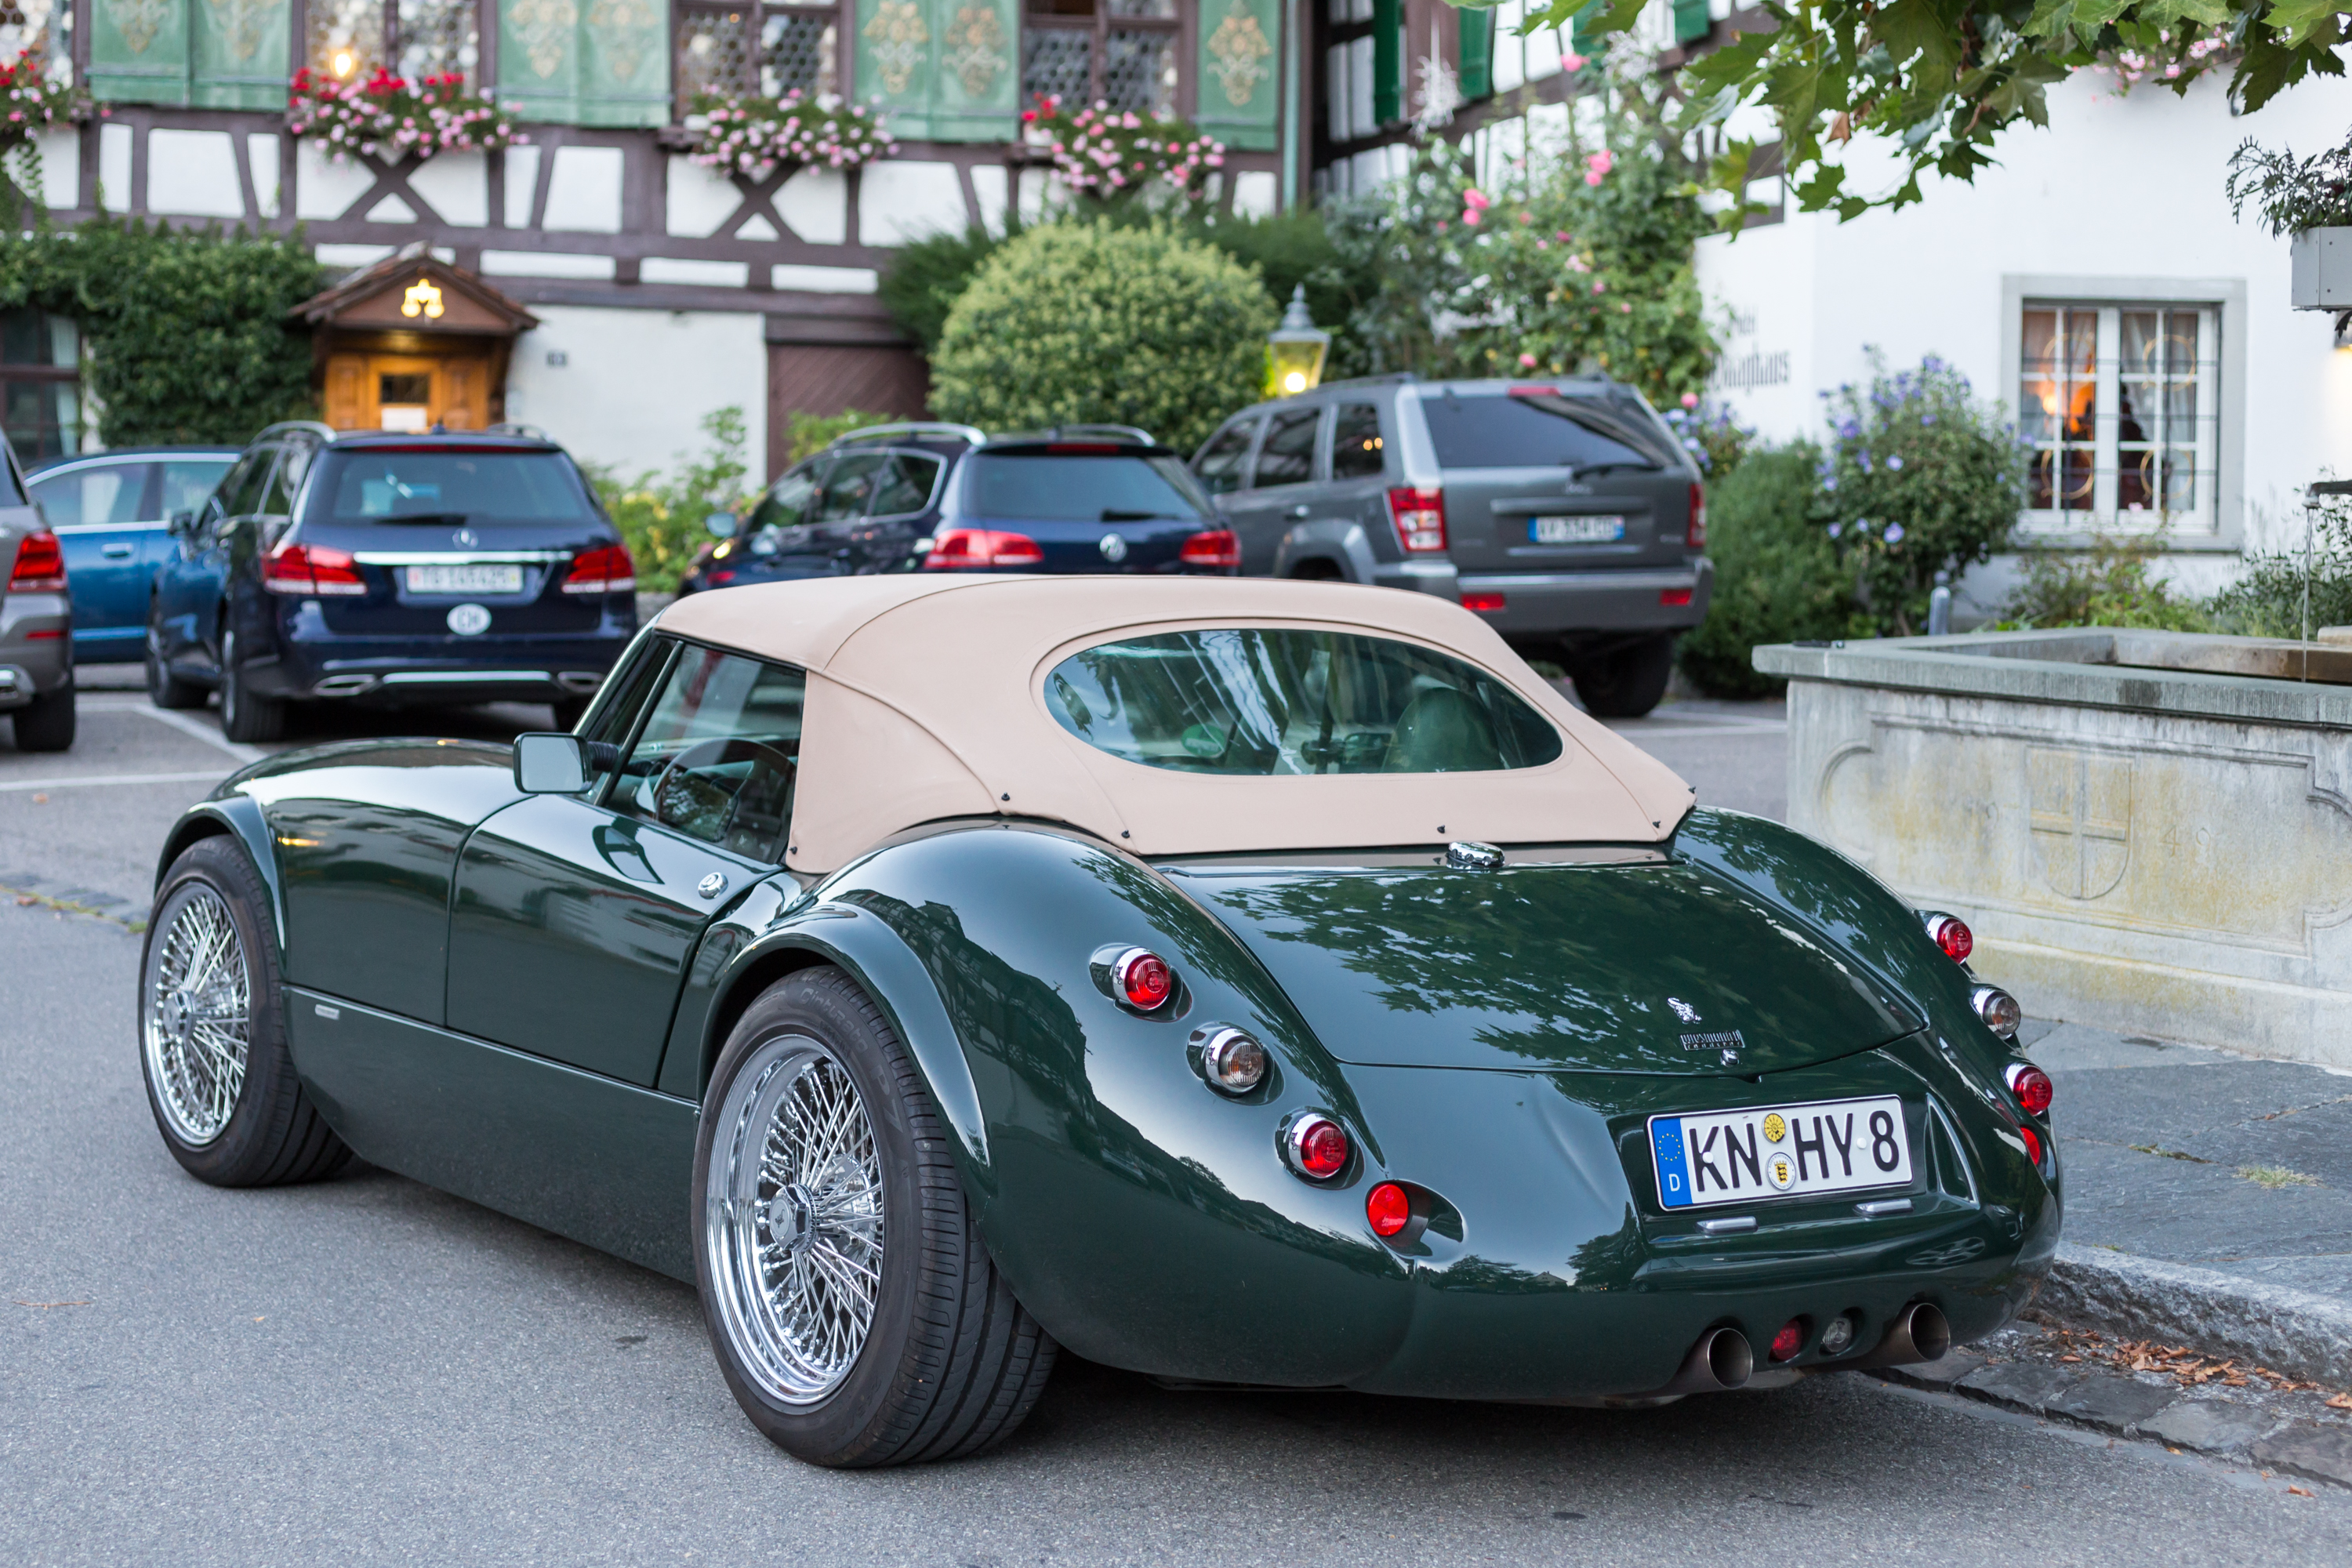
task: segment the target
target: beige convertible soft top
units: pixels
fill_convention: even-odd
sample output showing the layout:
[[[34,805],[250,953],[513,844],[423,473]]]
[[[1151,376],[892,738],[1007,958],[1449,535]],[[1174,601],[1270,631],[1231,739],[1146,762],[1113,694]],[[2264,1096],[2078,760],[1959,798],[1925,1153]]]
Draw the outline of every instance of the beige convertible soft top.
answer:
[[[803,872],[829,872],[893,833],[932,820],[989,814],[1063,821],[1145,856],[1410,846],[1468,839],[1502,844],[1654,841],[1667,837],[1692,800],[1677,775],[1570,704],[1473,614],[1434,595],[1323,583],[1218,577],[906,575],[842,577],[741,587],[681,598],[658,617],[662,630],[806,669],[808,681],[788,867]],[[1479,772],[1234,776],[1159,769],[1111,756],[1056,723],[1042,695],[1046,674],[1080,648],[1140,636],[1207,627],[1291,627],[1384,635],[1450,653],[1492,672],[1559,727],[1567,742],[1559,760],[1539,767]]]

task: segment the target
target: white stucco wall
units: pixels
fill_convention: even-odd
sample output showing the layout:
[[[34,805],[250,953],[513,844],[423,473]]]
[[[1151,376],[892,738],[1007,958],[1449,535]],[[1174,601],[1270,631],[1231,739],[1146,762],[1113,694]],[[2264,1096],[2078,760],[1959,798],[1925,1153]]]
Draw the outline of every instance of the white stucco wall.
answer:
[[[1930,184],[1925,202],[1896,214],[1874,212],[1845,226],[1821,213],[1701,242],[1697,268],[1710,303],[1735,319],[1725,358],[1731,377],[1753,362],[1768,379],[1778,356],[1785,356],[1786,380],[1723,390],[1725,400],[1771,438],[1820,433],[1821,390],[1866,376],[1870,344],[1899,369],[1934,353],[1963,369],[1981,394],[2014,408],[2019,389],[2005,383],[2004,345],[2014,333],[2003,279],[2194,279],[2240,283],[2245,294],[2240,357],[2221,344],[2222,374],[2237,364],[2242,398],[2219,428],[2225,468],[2237,457],[2242,517],[2221,519],[2224,537],[2238,524],[2249,548],[2276,548],[2302,528],[2295,492],[2326,472],[2352,473],[2352,353],[2334,349],[2330,316],[2288,309],[2288,245],[2231,217],[2223,189],[2229,156],[2247,136],[2310,153],[2339,142],[2352,116],[2352,82],[2323,78],[2291,89],[2257,114],[2232,119],[2219,77],[2194,85],[2184,99],[2148,86],[2119,98],[2108,78],[2086,71],[2049,91],[2050,128],[2011,131],[1995,147],[2000,163],[1972,183]],[[2188,576],[2217,579],[2226,559],[2180,563]],[[1848,179],[1873,188],[1859,167]]]
[[[715,409],[732,405],[743,409],[750,437],[747,458],[754,474],[765,474],[767,358],[761,315],[749,312],[686,311],[534,305],[541,324],[517,341],[508,381],[508,418],[538,426],[584,462],[612,464],[629,476],[646,468],[672,470],[682,454],[700,453],[706,444],[698,423]],[[564,363],[550,364],[550,353],[561,355]]]

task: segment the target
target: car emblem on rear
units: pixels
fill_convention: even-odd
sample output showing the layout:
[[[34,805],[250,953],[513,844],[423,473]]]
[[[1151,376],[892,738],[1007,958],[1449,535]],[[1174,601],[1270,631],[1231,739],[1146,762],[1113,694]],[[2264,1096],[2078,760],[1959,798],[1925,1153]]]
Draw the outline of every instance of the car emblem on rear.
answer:
[[[1128,545],[1124,539],[1117,533],[1107,533],[1098,542],[1098,550],[1107,562],[1115,563],[1123,561],[1128,553]]]
[[[457,635],[468,637],[477,635],[488,629],[491,622],[491,614],[487,608],[478,604],[467,603],[455,606],[446,614],[446,622],[449,630]]]
[[[461,548],[473,548],[479,543],[478,536],[469,528],[461,528],[453,534],[453,543]]]
[[[1700,1014],[1696,1008],[1675,997],[1668,996],[1667,1003],[1679,1020],[1685,1023],[1697,1023],[1700,1019]]]

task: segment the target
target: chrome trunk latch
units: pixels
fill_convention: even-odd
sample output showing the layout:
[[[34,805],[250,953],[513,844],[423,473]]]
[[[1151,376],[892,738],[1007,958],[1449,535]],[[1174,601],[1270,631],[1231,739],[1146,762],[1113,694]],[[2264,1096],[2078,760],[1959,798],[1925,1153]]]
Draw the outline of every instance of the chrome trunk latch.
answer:
[[[1499,868],[1506,862],[1503,851],[1492,845],[1473,841],[1454,841],[1448,844],[1444,862],[1453,868],[1486,870]]]

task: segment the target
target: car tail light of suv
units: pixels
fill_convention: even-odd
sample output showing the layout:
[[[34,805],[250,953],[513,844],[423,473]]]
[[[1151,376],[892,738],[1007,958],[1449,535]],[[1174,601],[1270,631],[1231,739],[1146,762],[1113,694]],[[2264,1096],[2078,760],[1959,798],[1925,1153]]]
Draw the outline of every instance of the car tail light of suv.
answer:
[[[1448,547],[1443,493],[1440,488],[1397,487],[1387,491],[1390,512],[1402,550],[1409,554],[1440,552]]]
[[[1702,483],[1695,481],[1689,486],[1689,515],[1685,542],[1685,548],[1693,552],[1703,551],[1706,544],[1706,523],[1705,492]]]
[[[7,584],[8,592],[65,592],[69,585],[59,541],[54,532],[42,528],[24,536],[17,548]]]
[[[968,570],[1042,564],[1042,550],[1031,537],[1016,532],[981,529],[952,529],[938,534],[922,563],[925,570]]]
[[[264,562],[264,587],[271,593],[296,595],[364,595],[368,587],[352,553],[325,546],[309,546],[290,541],[281,542],[269,553]]]
[[[562,593],[579,595],[632,591],[635,587],[634,562],[625,545],[611,544],[585,549],[575,557],[562,586]]]
[[[1230,530],[1214,530],[1195,533],[1186,540],[1181,550],[1181,562],[1184,566],[1220,569],[1236,569],[1242,563],[1237,534]]]

